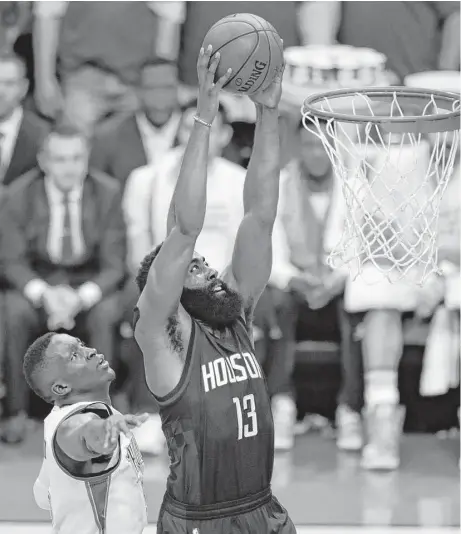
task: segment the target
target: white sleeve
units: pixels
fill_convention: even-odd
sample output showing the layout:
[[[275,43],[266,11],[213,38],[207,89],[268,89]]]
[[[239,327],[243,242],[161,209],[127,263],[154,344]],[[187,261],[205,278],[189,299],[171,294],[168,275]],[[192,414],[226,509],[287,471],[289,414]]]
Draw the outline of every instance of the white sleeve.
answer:
[[[181,24],[184,22],[186,13],[186,3],[183,1],[157,1],[153,2],[147,2],[148,7],[159,17],[167,19],[173,23],[177,24]]]
[[[43,510],[50,510],[49,493],[49,479],[46,467],[46,459],[42,463],[41,469],[39,475],[34,484],[33,489],[34,496],[36,504]]]
[[[152,238],[151,239],[153,229],[151,228],[152,192],[157,171],[155,167],[147,165],[134,170],[129,176],[125,187],[122,204],[127,231],[128,243],[128,264],[131,269],[136,269],[143,258],[153,247]]]
[[[59,18],[63,17],[65,13],[68,6],[69,1],[38,1],[34,2],[33,9],[35,17],[40,18]]]

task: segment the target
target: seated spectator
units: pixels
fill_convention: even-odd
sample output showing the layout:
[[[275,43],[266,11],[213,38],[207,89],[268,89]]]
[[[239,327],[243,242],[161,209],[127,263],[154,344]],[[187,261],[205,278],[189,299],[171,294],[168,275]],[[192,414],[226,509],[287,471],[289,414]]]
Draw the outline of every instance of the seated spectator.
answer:
[[[295,361],[295,340],[341,342],[343,382],[338,411],[340,428],[340,438],[348,448],[361,448],[361,439],[351,414],[361,409],[359,374],[356,370],[360,354],[352,353],[349,344],[351,339],[348,322],[343,310],[342,298],[346,274],[341,271],[332,271],[325,263],[326,257],[340,236],[343,207],[341,194],[327,154],[321,142],[316,135],[300,127],[301,155],[286,167],[281,178],[279,206],[273,236],[273,267],[270,281],[272,294],[279,320],[283,344],[279,348],[284,357],[280,359],[275,376],[279,384],[284,405],[289,406],[288,398],[293,404],[291,376]],[[284,431],[280,430],[280,448],[292,448],[294,416],[279,419],[274,410],[274,423],[284,427]],[[270,373],[268,379],[270,389],[271,379]]]
[[[384,54],[388,58],[387,67],[395,73],[400,82],[409,74],[440,69],[445,70],[459,70],[460,64],[460,9],[459,2],[448,1],[428,2],[421,1],[413,2],[402,1],[388,2],[384,1],[348,2],[332,1],[334,2],[307,2],[305,21],[309,44],[332,44],[336,38],[342,44],[360,47],[370,47]]]
[[[182,21],[183,9],[182,2],[66,2],[39,2],[35,5],[34,41],[36,96],[38,108],[46,116],[54,117],[62,108],[66,118],[89,136],[93,134],[94,126],[111,113],[114,121],[131,114],[139,107],[135,91],[143,65],[159,57],[176,61],[179,44],[179,25]],[[58,59],[62,93],[56,77],[56,65]]]
[[[180,117],[177,94],[178,88],[177,68],[174,63],[162,61],[145,65],[142,71],[138,93],[140,104],[140,110],[127,118],[120,124],[109,128],[105,128],[98,133],[94,141],[90,161],[92,166],[116,178],[124,186],[129,175],[135,169],[155,162],[173,147],[176,140]]]
[[[22,372],[23,357],[31,340],[47,330],[65,330],[75,332],[91,346],[97,346],[109,360],[114,354],[114,326],[118,323],[119,303],[117,291],[124,280],[125,232],[119,187],[116,182],[105,176],[88,171],[88,146],[82,134],[70,127],[61,127],[53,130],[46,139],[39,155],[39,169],[34,169],[19,179],[9,188],[1,216],[1,252],[5,277],[10,286],[5,296],[7,351],[7,420],[2,437],[4,442],[15,443],[24,439],[29,391]]]
[[[370,172],[369,190],[362,187],[363,181],[350,177],[349,184],[351,189],[357,188],[356,192],[366,213],[372,214],[368,228],[385,228],[377,238],[378,232],[370,231],[367,250],[360,259],[361,267],[359,277],[348,279],[345,292],[345,308],[349,313],[362,314],[361,333],[364,374],[364,393],[367,441],[362,453],[362,464],[364,468],[374,470],[395,470],[400,464],[399,446],[405,410],[400,404],[400,396],[398,386],[398,370],[404,346],[402,319],[410,315],[422,318],[428,318],[441,298],[441,280],[436,276],[428,277],[422,286],[415,284],[423,275],[423,262],[411,264],[403,274],[392,267],[404,260],[410,247],[425,246],[420,240],[415,244],[417,239],[415,229],[424,227],[427,223],[423,214],[417,213],[414,204],[423,205],[432,193],[431,182],[427,181],[423,188],[420,181],[425,177],[429,163],[429,142],[423,138],[416,148],[408,139],[388,138],[386,132],[380,131],[384,149],[379,145],[368,147],[367,155]],[[412,209],[402,209],[402,198],[413,198]],[[362,224],[363,234],[367,234],[367,225]],[[376,199],[383,200],[378,211]],[[389,184],[392,185],[393,194],[389,194]],[[394,175],[397,164],[400,173]],[[372,172],[378,167],[380,172]]]
[[[197,102],[192,102],[190,107],[186,108],[182,117],[178,135],[180,145],[166,154],[164,158],[132,172],[126,184],[123,203],[128,235],[128,265],[133,277],[136,275],[140,262],[147,253],[166,238],[168,212],[178,176],[184,149],[193,126]],[[239,224],[243,216],[243,191],[245,172],[243,168],[221,157],[222,151],[232,137],[232,128],[228,122],[225,110],[221,105],[218,115],[213,123],[210,137],[207,197],[207,209],[203,229],[197,241],[197,247],[213,267],[221,271],[230,263],[234,244]],[[141,354],[137,346],[131,360],[131,376],[135,390],[133,410],[152,413],[150,420],[135,432],[141,452],[156,454],[163,448],[164,440],[161,430],[161,424],[155,404],[145,385],[144,370]],[[137,288],[133,282],[130,286],[131,295],[127,297],[129,314],[127,320],[131,322],[133,309],[138,297]]]
[[[0,183],[4,186],[8,185],[21,175],[36,166],[37,162],[36,157],[40,146],[46,134],[47,128],[36,117],[22,108],[22,102],[27,92],[28,84],[25,75],[25,66],[22,60],[12,53],[0,54]]]

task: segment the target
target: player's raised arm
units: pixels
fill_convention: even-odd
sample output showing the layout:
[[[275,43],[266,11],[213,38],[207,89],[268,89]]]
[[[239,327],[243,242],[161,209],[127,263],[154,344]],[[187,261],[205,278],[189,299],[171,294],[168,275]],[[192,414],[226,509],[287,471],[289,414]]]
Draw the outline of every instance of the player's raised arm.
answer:
[[[164,242],[149,271],[147,282],[138,302],[140,317],[137,327],[138,332],[145,327],[150,332],[158,326],[163,328],[170,317],[178,308],[188,268],[192,259],[195,243],[202,229],[206,208],[206,195],[207,173],[210,127],[218,111],[219,99],[219,92],[230,77],[230,70],[214,84],[214,77],[219,61],[219,53],[210,61],[212,50],[210,45],[206,50],[201,49],[197,65],[199,84],[198,104],[194,127],[185,151],[168,218],[168,235]],[[146,311],[143,317],[143,306]]]
[[[268,89],[251,97],[257,107],[257,119],[253,149],[244,185],[244,218],[239,228],[233,253],[231,273],[237,287],[244,300],[246,311],[252,310],[270,277],[272,262],[272,231],[277,211],[279,192],[280,162],[280,148],[278,114],[278,106],[281,94],[282,68]]]
[[[86,461],[101,456],[109,455],[115,452],[118,442],[118,438],[121,433],[128,435],[132,429],[138,427],[147,420],[147,414],[141,415],[120,415],[116,414],[104,419],[93,413],[86,413],[84,414],[77,414],[64,421],[58,428],[55,439],[61,450],[70,458],[77,461]]]

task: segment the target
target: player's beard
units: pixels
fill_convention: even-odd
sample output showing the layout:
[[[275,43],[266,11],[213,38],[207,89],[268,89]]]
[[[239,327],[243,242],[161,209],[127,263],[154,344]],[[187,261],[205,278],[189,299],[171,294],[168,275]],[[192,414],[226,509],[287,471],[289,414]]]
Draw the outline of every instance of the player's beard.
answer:
[[[233,325],[242,312],[243,300],[239,293],[229,288],[228,285],[220,280],[215,280],[205,288],[191,289],[184,288],[181,298],[181,303],[184,308],[193,318],[203,322],[212,328],[217,329],[221,329]],[[221,285],[224,291],[218,293],[212,292],[217,284]]]

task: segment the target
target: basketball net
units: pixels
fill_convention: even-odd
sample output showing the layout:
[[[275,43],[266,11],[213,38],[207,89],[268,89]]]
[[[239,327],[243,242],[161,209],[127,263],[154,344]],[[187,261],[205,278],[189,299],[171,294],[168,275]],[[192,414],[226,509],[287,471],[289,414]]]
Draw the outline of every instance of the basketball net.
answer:
[[[303,126],[321,140],[340,182],[346,207],[345,223],[341,238],[330,254],[328,262],[332,269],[347,265],[353,278],[363,274],[364,266],[372,264],[376,269],[366,269],[376,274],[368,283],[378,281],[384,277],[393,282],[403,278],[414,283],[423,284],[430,274],[439,271],[437,260],[437,237],[440,202],[451,176],[459,143],[459,130],[430,134],[395,131],[391,133],[379,123],[365,122],[362,115],[373,116],[405,117],[405,112],[396,92],[390,93],[389,103],[375,105],[363,93],[351,93],[347,106],[348,116],[357,115],[357,121],[340,122],[337,118],[321,119],[303,107]],[[429,94],[421,116],[448,112],[438,108],[435,98]],[[335,111],[327,94],[317,104],[319,110],[330,112]],[[453,103],[453,111],[459,110],[459,100]],[[415,109],[411,109],[411,116],[415,115]]]

